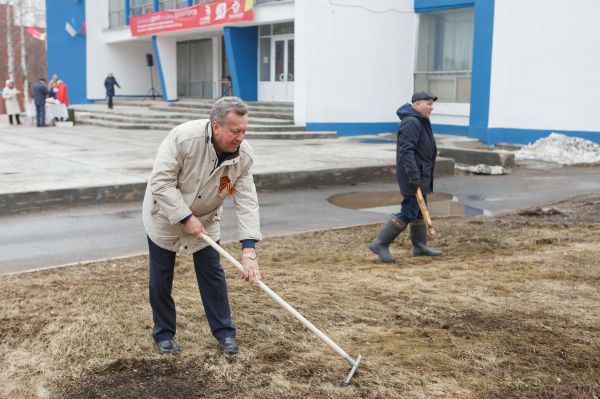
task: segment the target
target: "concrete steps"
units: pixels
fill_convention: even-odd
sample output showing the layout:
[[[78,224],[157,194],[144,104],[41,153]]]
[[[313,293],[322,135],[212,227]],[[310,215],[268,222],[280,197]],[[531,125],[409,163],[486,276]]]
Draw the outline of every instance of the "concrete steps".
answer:
[[[166,103],[158,101],[133,99],[120,99],[115,104],[114,110],[107,110],[105,103],[78,105],[74,106],[76,123],[82,125],[101,126],[116,129],[156,130],[167,131],[184,122],[195,119],[207,118],[214,101],[198,99],[187,99],[173,103]],[[256,138],[277,138],[288,139],[332,137],[336,137],[335,132],[306,132],[304,126],[294,125],[293,104],[274,102],[248,102],[249,112],[249,121],[248,134],[252,134]]]
[[[338,134],[334,131],[304,131],[303,127],[293,126],[258,126],[249,126],[246,136],[249,139],[306,139],[329,138],[336,138]],[[178,124],[150,123],[134,123],[118,122],[102,119],[87,118],[77,119],[77,125],[85,125],[105,127],[114,129],[133,130],[155,130],[167,132]]]
[[[76,117],[76,123],[79,125],[87,125],[100,126],[119,129],[159,130],[168,131],[181,123],[176,120],[158,120],[148,121],[133,119],[135,120],[120,119],[122,120],[114,120],[103,118],[99,118],[93,115]],[[303,137],[314,132],[305,132],[304,127],[292,125],[260,125],[252,124],[248,126],[248,132],[276,132],[285,133],[283,132],[303,133]]]
[[[190,120],[197,119],[198,115],[184,114],[154,113],[126,113],[95,111],[80,111],[78,119],[93,119],[129,123],[138,123],[143,124],[147,122],[162,124],[179,124]],[[280,126],[284,125],[286,126],[293,125],[293,121],[269,118],[256,118],[252,117],[248,119],[250,125]]]
[[[193,116],[193,118],[208,118],[210,108],[196,108],[190,107],[168,106],[153,106],[149,109],[159,112],[170,113],[186,113]],[[249,114],[251,117],[264,118],[279,119],[289,121],[293,121],[293,113],[276,112],[266,109],[264,110],[249,110]]]

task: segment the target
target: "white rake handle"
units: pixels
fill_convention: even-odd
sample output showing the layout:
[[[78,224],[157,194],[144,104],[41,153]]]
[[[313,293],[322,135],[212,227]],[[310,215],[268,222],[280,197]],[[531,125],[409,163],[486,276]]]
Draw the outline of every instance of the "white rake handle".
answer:
[[[261,281],[258,284],[260,288],[276,301],[279,304],[287,310],[306,327],[311,331],[353,366],[354,366],[358,363],[333,341],[328,336],[323,333],[291,306]],[[242,265],[233,257],[213,240],[205,234],[201,234],[202,238],[212,247],[229,260],[239,271],[243,273],[244,269]]]

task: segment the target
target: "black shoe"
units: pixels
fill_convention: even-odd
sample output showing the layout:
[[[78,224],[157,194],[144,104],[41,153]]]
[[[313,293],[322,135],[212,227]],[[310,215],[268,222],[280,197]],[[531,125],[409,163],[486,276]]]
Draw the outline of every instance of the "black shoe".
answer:
[[[221,339],[219,342],[219,350],[223,353],[234,354],[238,352],[238,346],[236,341],[234,337],[228,337]]]
[[[168,354],[179,355],[180,353],[180,349],[175,340],[173,339],[169,339],[159,342],[157,342],[157,346],[160,353],[163,354]]]

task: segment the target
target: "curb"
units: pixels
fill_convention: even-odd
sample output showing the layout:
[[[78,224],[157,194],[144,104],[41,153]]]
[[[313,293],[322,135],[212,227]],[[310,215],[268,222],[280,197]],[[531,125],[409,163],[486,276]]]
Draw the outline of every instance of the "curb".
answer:
[[[60,206],[73,206],[133,201],[142,201],[145,193],[146,181],[126,184],[40,191],[0,194],[0,215],[18,212],[38,210]],[[270,190],[305,188],[330,185],[353,184],[368,182],[395,182],[396,165],[382,165],[351,168],[342,168],[321,170],[268,173],[261,173],[253,175],[257,191]],[[454,161],[446,158],[438,158],[435,176],[454,175]]]
[[[440,156],[454,159],[456,163],[471,165],[483,164],[495,166],[511,167],[515,165],[515,157],[513,152],[504,150],[495,150],[493,151],[463,148],[445,147],[438,147],[438,149]]]

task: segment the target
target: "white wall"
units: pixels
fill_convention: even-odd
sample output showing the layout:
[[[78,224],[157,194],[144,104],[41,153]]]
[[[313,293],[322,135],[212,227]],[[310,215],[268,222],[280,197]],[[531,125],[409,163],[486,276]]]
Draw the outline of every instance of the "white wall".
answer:
[[[283,21],[292,21],[295,17],[295,6],[294,1],[287,1],[286,0],[255,5],[254,10],[254,20],[246,25],[257,25],[271,23],[275,23]],[[305,0],[296,0],[296,2],[302,2]]]
[[[549,1],[545,0],[503,0],[495,2],[495,16],[490,101],[489,127],[554,130],[586,131],[600,131],[600,121],[597,116],[600,103],[600,24],[598,20],[600,13],[600,0]]]
[[[116,90],[116,95],[144,95],[150,90],[150,68],[147,67],[145,54],[153,54],[150,38],[137,39],[129,41],[118,41],[112,42],[116,34],[125,38],[129,35],[124,28],[115,32],[107,32],[108,22],[108,2],[100,1],[87,1],[86,6],[86,61],[87,83],[87,99],[105,99],[105,89],[103,83],[108,72],[112,72],[122,88]],[[153,67],[155,88],[160,91],[160,83],[156,74],[156,67]]]
[[[412,93],[417,18],[414,12],[413,0],[338,0],[334,2],[319,0],[297,0],[295,4],[295,37],[296,41],[295,68],[296,75],[295,92],[295,123],[316,122],[397,122],[396,109],[409,100]]]
[[[430,117],[431,123],[436,124],[454,125],[463,126],[469,126],[470,103],[450,103],[436,102],[434,105],[434,110]]]

